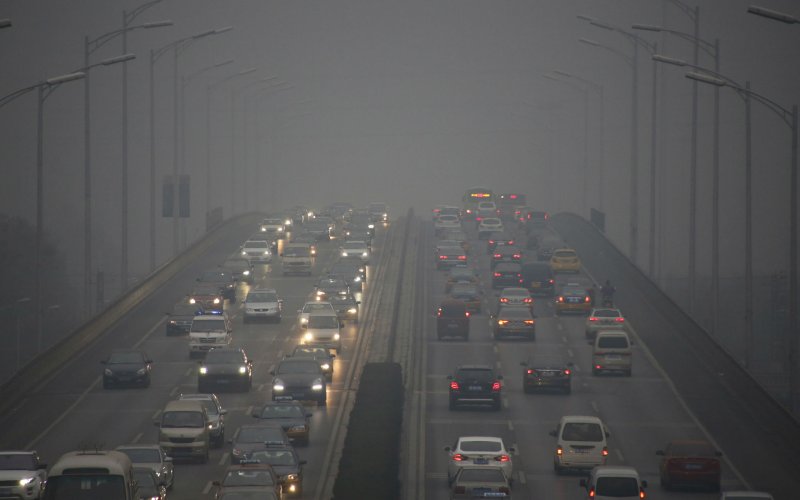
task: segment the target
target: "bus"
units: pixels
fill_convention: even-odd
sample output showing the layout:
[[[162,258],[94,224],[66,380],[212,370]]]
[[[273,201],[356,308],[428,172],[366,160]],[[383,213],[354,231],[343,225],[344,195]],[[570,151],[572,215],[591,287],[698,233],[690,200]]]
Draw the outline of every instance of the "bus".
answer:
[[[495,202],[495,197],[492,190],[484,187],[475,187],[467,190],[462,198],[462,202],[463,216],[468,219],[474,218],[478,203],[484,201]]]

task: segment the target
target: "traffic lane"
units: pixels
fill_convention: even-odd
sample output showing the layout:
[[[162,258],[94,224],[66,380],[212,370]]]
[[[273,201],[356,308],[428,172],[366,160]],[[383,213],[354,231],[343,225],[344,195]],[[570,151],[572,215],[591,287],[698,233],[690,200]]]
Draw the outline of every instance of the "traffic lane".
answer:
[[[27,443],[62,414],[96,378],[98,363],[112,348],[133,346],[155,324],[163,318],[164,312],[170,310],[173,304],[188,293],[195,279],[203,270],[214,267],[224,261],[232,246],[240,243],[253,229],[246,223],[249,219],[243,220],[239,219],[219,229],[216,239],[204,253],[143,301],[80,354],[64,365],[61,370],[44,382],[14,409],[0,417],[0,427],[16,429],[14,433],[4,433],[0,438],[0,449],[15,449]],[[73,398],[52,398],[51,394],[73,394]]]

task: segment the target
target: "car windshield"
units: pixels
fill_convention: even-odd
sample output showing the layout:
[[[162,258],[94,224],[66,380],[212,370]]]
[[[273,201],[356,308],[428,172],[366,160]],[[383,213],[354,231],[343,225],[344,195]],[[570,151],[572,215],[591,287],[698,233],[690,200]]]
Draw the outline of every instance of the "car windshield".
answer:
[[[595,310],[593,316],[598,317],[604,317],[611,318],[620,317],[621,315],[619,311],[614,309],[598,309],[600,310]]]
[[[253,426],[255,427],[240,427],[237,435],[235,439],[236,443],[257,443],[276,442],[280,443],[284,441],[281,428],[279,427]]]
[[[331,304],[327,302],[309,302],[304,305],[302,312],[306,313],[310,313],[316,311],[331,311]]]
[[[329,355],[327,349],[320,347],[298,347],[294,350],[293,355],[295,357],[326,357]]]
[[[123,500],[130,498],[126,493],[126,487],[123,477],[119,475],[84,473],[48,477],[46,490],[44,498],[50,500],[60,499],[71,500],[93,500],[97,499],[110,500]]]
[[[293,248],[288,248],[284,249],[283,256],[286,257],[306,257],[310,256],[310,249],[307,247],[295,247]]]
[[[223,481],[223,486],[270,486],[274,485],[272,474],[264,470],[235,470],[227,473]]]
[[[200,285],[193,289],[192,295],[196,296],[201,295],[219,295],[219,287],[214,285]]]
[[[245,248],[267,248],[268,246],[268,242],[266,241],[247,241],[244,245]]]
[[[305,418],[305,412],[302,407],[295,405],[267,405],[261,410],[260,418],[269,419],[296,418]]]
[[[137,482],[139,487],[143,487],[145,488],[152,489],[156,488],[156,480],[153,473],[150,469],[144,470],[140,470],[134,469],[134,478]]]
[[[598,423],[584,422],[571,422],[565,424],[562,433],[562,439],[566,441],[580,441],[599,442],[603,441],[603,432],[601,427]]]
[[[510,307],[508,308],[503,308],[499,315],[501,318],[518,319],[532,319],[528,308],[524,307]]]
[[[35,460],[31,454],[4,454],[0,453],[0,470],[35,470],[36,468]]]
[[[205,360],[205,364],[231,364],[238,363],[240,364],[244,363],[243,354],[239,351],[233,351],[213,349],[207,353]]]
[[[439,217],[439,221],[442,222],[456,222],[458,221],[458,217],[454,215],[440,215]]]
[[[462,452],[484,452],[488,453],[495,452],[500,452],[502,449],[501,443],[496,441],[464,440],[466,441],[461,441],[460,448]]]
[[[312,374],[320,372],[320,368],[319,363],[312,361],[299,361],[295,362],[285,362],[280,364],[277,373],[280,374]]]
[[[487,468],[462,469],[459,478],[460,482],[494,483],[495,482],[505,482],[505,476],[500,468],[493,468],[485,467]]]
[[[161,460],[161,456],[160,451],[156,449],[134,448],[121,448],[117,450],[126,454],[133,463],[159,463]]]
[[[169,411],[162,414],[161,428],[203,428],[205,424],[203,417],[203,414],[197,411]]]
[[[476,287],[468,286],[455,286],[451,292],[451,297],[460,299],[467,298],[473,298],[479,296],[479,292]]]
[[[339,319],[335,316],[329,316],[313,315],[309,317],[308,326],[309,328],[330,329],[339,329]]]
[[[139,352],[115,352],[110,355],[108,360],[108,364],[127,364],[144,363],[143,355]]]
[[[247,296],[246,301],[251,303],[258,302],[278,302],[277,294],[274,292],[250,292]]]
[[[619,348],[623,349],[629,347],[628,341],[626,337],[619,335],[613,336],[600,336],[598,340],[598,348]]]
[[[488,382],[493,380],[494,378],[492,371],[488,369],[460,369],[457,374],[457,378],[461,380],[474,380],[478,382]]]
[[[347,242],[343,244],[342,248],[348,250],[361,250],[365,249],[366,245],[364,242],[358,241],[350,241],[352,242]]]
[[[280,465],[282,466],[295,465],[296,461],[293,454],[287,450],[273,450],[267,449],[265,450],[258,450],[249,454],[248,459],[262,463],[272,465]]]
[[[595,487],[595,494],[600,496],[615,497],[638,497],[640,492],[639,484],[636,478],[632,477],[601,477],[597,479]]]
[[[218,415],[218,409],[216,404],[212,400],[208,399],[204,399],[189,397],[181,397],[181,399],[194,400],[198,401],[205,407],[206,411],[209,416],[214,416]]]
[[[711,457],[715,456],[714,450],[708,443],[700,442],[679,442],[677,443],[672,443],[669,447],[669,454],[676,456],[702,456]]]
[[[193,321],[191,329],[194,332],[204,332],[225,331],[225,321],[222,319],[212,319],[214,320],[209,320]]]

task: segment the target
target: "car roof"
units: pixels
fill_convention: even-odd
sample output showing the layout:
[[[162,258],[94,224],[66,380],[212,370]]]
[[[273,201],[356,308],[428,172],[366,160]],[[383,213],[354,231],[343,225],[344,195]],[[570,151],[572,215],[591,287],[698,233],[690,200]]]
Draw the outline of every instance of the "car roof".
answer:
[[[129,449],[143,449],[147,450],[156,449],[161,450],[160,445],[156,443],[152,444],[145,444],[134,443],[130,444],[125,444],[117,446],[115,450],[119,451],[124,449],[128,450]]]
[[[457,441],[486,441],[497,442],[503,444],[502,438],[491,436],[460,436]]]
[[[607,330],[602,330],[597,333],[597,336],[612,337],[623,336],[627,338],[628,336],[627,332],[623,330],[619,330],[605,329]]]
[[[602,421],[599,417],[587,415],[566,415],[561,417],[561,423],[578,423],[580,422],[595,423],[603,425]]]
[[[492,371],[494,370],[492,366],[488,365],[478,364],[464,364],[466,365],[461,365],[457,367],[457,370],[487,370]]]
[[[602,466],[597,466],[592,469],[592,474],[596,477],[601,476],[616,476],[639,477],[638,471],[634,467],[614,465],[604,465]]]
[[[514,295],[530,295],[529,289],[518,287],[507,287],[502,289],[501,295],[507,295],[505,294]]]

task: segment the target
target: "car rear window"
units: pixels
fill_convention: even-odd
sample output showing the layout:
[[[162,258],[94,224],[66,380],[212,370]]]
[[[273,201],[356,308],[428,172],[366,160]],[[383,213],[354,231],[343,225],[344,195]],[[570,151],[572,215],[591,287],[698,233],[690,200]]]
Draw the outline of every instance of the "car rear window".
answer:
[[[701,442],[688,442],[686,443],[672,443],[669,448],[669,454],[681,456],[705,456],[710,457],[715,456],[714,450],[709,444]]]
[[[601,336],[598,341],[598,347],[603,348],[618,348],[622,349],[629,347],[628,339],[623,336]]]
[[[475,380],[479,382],[486,382],[490,381],[494,379],[492,371],[488,369],[479,369],[471,368],[469,369],[462,369],[458,370],[457,377],[462,380]]]
[[[599,442],[603,441],[603,432],[601,427],[599,424],[590,422],[569,422],[564,425],[561,436],[564,441],[582,441]]]
[[[445,303],[440,306],[441,315],[449,317],[456,316],[464,316],[466,309],[464,303],[456,303],[453,302],[449,303]]]
[[[460,447],[462,451],[467,452],[473,452],[477,451],[482,452],[501,452],[501,444],[496,441],[486,441],[470,440],[468,441],[462,441]]]
[[[599,477],[595,487],[595,495],[614,497],[637,497],[640,491],[638,481],[632,477]]]
[[[602,309],[600,310],[595,310],[594,312],[594,316],[597,317],[610,317],[608,318],[620,317],[620,315],[619,311],[611,309]]]

